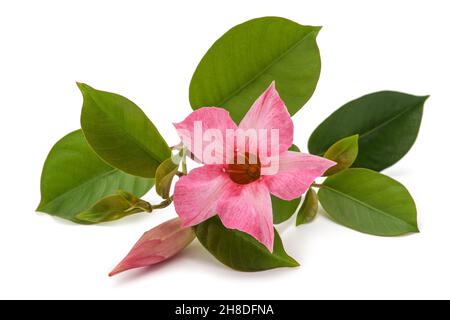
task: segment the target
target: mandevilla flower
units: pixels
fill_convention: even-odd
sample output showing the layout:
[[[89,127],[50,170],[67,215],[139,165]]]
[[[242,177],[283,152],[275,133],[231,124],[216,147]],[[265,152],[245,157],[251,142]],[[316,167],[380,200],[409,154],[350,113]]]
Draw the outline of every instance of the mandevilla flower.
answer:
[[[184,227],[196,225],[217,214],[226,228],[242,231],[251,235],[267,247],[269,251],[273,252],[274,233],[270,193],[284,200],[292,200],[299,197],[306,192],[314,180],[336,163],[324,158],[298,152],[287,151],[293,142],[293,123],[286,107],[272,83],[269,87],[255,102],[237,127],[225,109],[210,107],[201,108],[193,112],[183,121],[175,126],[184,144],[191,153],[206,165],[202,167],[194,169],[176,183],[173,198],[175,207]],[[215,156],[224,159],[222,163],[211,163],[204,160],[204,153],[208,153],[210,147],[188,140],[196,135],[195,128],[200,121],[203,130],[214,129],[216,133],[220,132],[222,137],[228,137],[230,132],[257,130],[256,155],[246,142],[244,149],[236,148],[234,139],[232,146],[225,144],[223,154],[215,150]],[[274,151],[274,142],[279,147]],[[270,133],[269,137],[260,133]],[[245,161],[236,161],[239,157]],[[269,168],[276,168],[275,172]],[[230,149],[232,157],[230,161]]]
[[[311,221],[320,206],[337,223],[364,233],[382,236],[395,236],[418,231],[416,206],[408,190],[400,183],[379,172],[400,160],[410,149],[417,137],[427,96],[419,96],[393,91],[375,92],[350,101],[335,111],[314,130],[308,141],[308,148],[312,155],[292,151],[294,127],[290,115],[298,111],[313,93],[320,75],[320,54],[316,41],[318,27],[302,25],[281,17],[260,17],[235,26],[214,43],[199,63],[189,85],[189,99],[194,111],[183,121],[174,125],[182,142],[170,147],[155,125],[135,103],[119,94],[95,89],[87,84],[77,83],[82,94],[81,129],[68,134],[58,141],[50,151],[43,167],[41,179],[41,200],[36,210],[78,223],[89,224],[108,222],[143,212],[151,213],[174,204],[179,217],[168,221],[146,232],[110,275],[163,262],[180,252],[197,237],[201,245],[222,263],[236,270],[252,272],[299,265],[287,252],[274,226],[272,205],[276,222],[284,221],[294,213],[293,207],[299,205],[301,195],[307,192],[297,214],[296,226]],[[284,84],[282,93],[289,105],[289,112],[272,83],[248,110],[250,103],[264,90],[258,86],[270,75]],[[151,204],[142,198],[153,186],[163,201]],[[196,160],[201,166],[188,172],[186,157]],[[327,177],[319,184],[313,182],[319,176]],[[174,178],[178,180],[171,195]]]

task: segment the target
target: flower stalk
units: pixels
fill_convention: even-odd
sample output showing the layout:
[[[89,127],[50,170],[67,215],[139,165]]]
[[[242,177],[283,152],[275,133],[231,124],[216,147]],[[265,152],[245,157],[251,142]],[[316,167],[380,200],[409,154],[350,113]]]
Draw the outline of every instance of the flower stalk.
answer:
[[[151,204],[151,208],[152,210],[156,209],[160,209],[168,207],[172,202],[173,200],[173,196],[172,196],[167,199],[166,199],[158,204],[152,205]]]

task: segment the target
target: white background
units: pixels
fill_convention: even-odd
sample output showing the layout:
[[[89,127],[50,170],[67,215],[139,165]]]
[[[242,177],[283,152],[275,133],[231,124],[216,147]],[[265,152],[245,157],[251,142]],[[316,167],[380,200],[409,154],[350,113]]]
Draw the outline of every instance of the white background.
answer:
[[[1,113],[0,298],[129,298],[164,299],[208,298],[259,299],[268,298],[450,298],[450,213],[448,208],[449,120],[450,47],[448,33],[450,29],[448,1],[231,1],[36,1],[2,1],[0,5],[0,107]],[[421,233],[397,238],[383,238],[365,235],[337,225],[322,215],[311,225],[294,228],[292,219],[280,227],[287,251],[301,262],[302,267],[249,274],[232,271],[215,260],[196,242],[179,256],[164,264],[145,270],[132,271],[114,278],[107,278],[108,272],[126,253],[143,232],[175,215],[173,207],[148,215],[135,216],[109,225],[80,226],[34,212],[39,200],[39,182],[42,166],[50,148],[60,137],[79,127],[79,116],[82,100],[74,81],[85,82],[97,88],[123,94],[141,106],[171,145],[178,141],[171,122],[181,120],[191,111],[188,100],[188,84],[197,64],[210,45],[230,27],[249,19],[268,15],[284,16],[303,24],[324,25],[318,38],[322,59],[322,73],[315,95],[295,117],[295,142],[305,150],[309,134],[330,113],[347,101],[374,91],[389,89],[420,95],[429,94],[419,138],[408,155],[385,173],[400,181],[410,190],[417,204]],[[147,199],[157,200],[152,192]]]

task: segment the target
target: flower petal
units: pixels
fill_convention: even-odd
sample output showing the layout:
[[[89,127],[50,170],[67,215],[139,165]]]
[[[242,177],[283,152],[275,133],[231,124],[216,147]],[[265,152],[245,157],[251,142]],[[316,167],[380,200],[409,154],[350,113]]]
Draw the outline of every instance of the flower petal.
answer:
[[[192,228],[182,228],[180,218],[175,218],[164,223],[144,233],[125,258],[110,272],[109,276],[112,276],[124,271],[131,269],[149,266],[166,260],[175,255],[191,243],[194,238],[195,240],[195,234]]]
[[[223,166],[215,165],[205,165],[205,166],[191,170],[187,176],[184,176],[176,183],[174,191],[174,203],[175,209],[182,221],[184,226],[192,226],[198,224],[216,214],[216,210],[217,204],[227,186],[232,183],[228,175],[223,172]]]
[[[263,179],[272,194],[284,200],[292,200],[299,197],[304,193],[305,193],[316,178],[321,176],[327,169],[335,165],[336,163],[330,160],[317,156],[295,152],[288,151],[280,155],[278,162],[278,173],[274,175],[266,175]]]
[[[258,134],[258,145],[260,146],[265,143],[267,147],[267,155],[271,156],[271,129],[278,130],[279,153],[285,152],[292,145],[294,128],[290,115],[284,103],[275,88],[275,82],[272,82],[268,89],[258,98],[242,120],[239,125],[239,129],[247,130],[250,129],[267,129],[267,136]]]
[[[231,149],[231,156],[233,156],[234,146],[234,140],[230,143],[226,143],[227,129],[231,129],[231,134],[238,128],[231,118],[228,111],[222,108],[210,107],[204,107],[192,112],[186,119],[179,123],[173,123],[183,143],[194,156],[201,162],[207,164],[214,164],[208,159],[209,151],[214,150],[213,146],[217,146],[221,151],[217,156],[220,160],[221,165],[225,163],[223,158],[227,153],[228,149]]]
[[[270,252],[273,252],[274,230],[272,216],[272,210],[270,194],[264,183],[260,182],[255,182],[245,185],[241,185],[235,184],[229,185],[224,194],[217,207],[218,214],[224,226],[230,229],[236,229],[249,234],[267,247]]]

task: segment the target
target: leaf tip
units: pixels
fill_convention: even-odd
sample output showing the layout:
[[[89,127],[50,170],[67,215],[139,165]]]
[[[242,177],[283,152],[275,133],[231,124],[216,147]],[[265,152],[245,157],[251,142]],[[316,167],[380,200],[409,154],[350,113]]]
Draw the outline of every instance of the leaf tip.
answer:
[[[317,36],[323,27],[324,26],[313,26],[312,29],[313,29],[312,34],[313,32],[314,37],[318,37]]]
[[[42,212],[46,213],[45,204],[43,201],[44,200],[41,200],[38,205],[36,209],[35,208],[35,212]]]
[[[299,267],[302,265],[299,262],[294,259],[295,258],[290,257],[290,262],[289,260],[290,266],[288,267],[294,268]]]
[[[417,220],[409,224],[409,225],[411,228],[409,232],[412,233],[419,233],[421,232],[418,225]]]
[[[76,84],[80,91],[83,93],[88,90],[93,88],[90,87],[90,86],[84,83],[80,82],[76,82]]]

